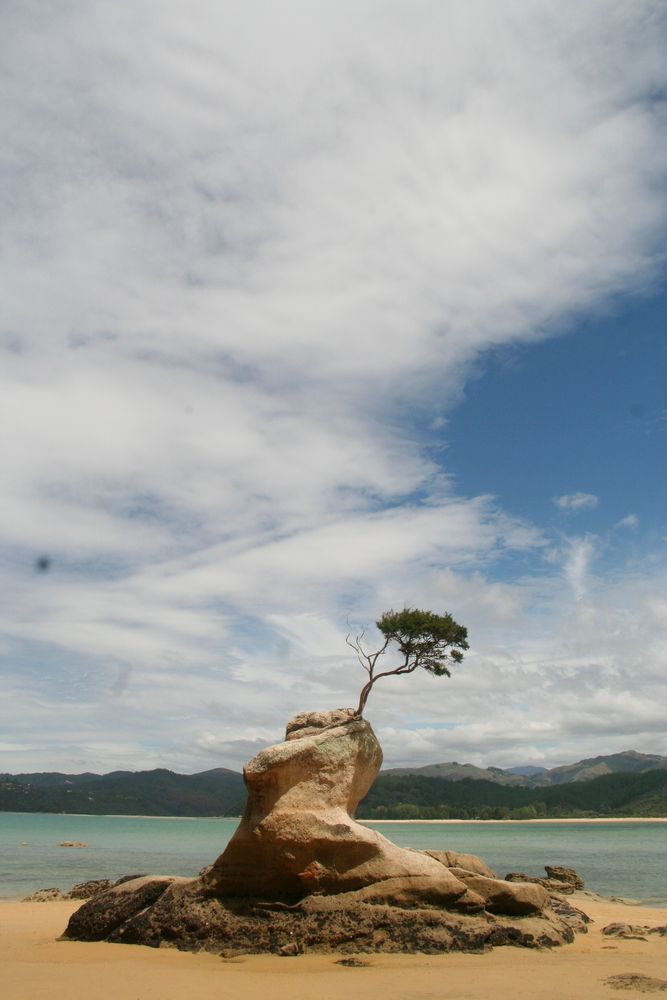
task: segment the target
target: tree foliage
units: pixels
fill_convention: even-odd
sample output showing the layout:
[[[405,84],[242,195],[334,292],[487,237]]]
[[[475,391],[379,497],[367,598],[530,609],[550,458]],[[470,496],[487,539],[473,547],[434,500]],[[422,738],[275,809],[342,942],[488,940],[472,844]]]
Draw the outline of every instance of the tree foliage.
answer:
[[[392,610],[384,613],[375,624],[385,639],[381,648],[369,654],[363,646],[364,632],[352,639],[349,634],[345,641],[355,652],[360,663],[368,675],[368,680],[361,691],[356,716],[361,717],[373,685],[382,677],[413,673],[419,666],[435,676],[450,676],[449,664],[462,662],[463,652],[469,648],[466,628],[457,623],[449,612],[440,615],[430,611],[407,608],[397,612]],[[402,660],[394,667],[383,671],[377,670],[381,659],[390,648],[395,648]]]

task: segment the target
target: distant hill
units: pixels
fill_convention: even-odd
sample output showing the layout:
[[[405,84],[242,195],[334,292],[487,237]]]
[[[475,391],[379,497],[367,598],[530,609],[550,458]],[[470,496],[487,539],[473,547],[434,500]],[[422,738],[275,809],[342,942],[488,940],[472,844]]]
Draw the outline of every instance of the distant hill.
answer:
[[[523,777],[495,767],[481,768],[468,763],[462,764],[455,762],[445,762],[436,764],[414,767],[392,768],[383,770],[382,775],[402,776],[411,775],[419,775],[425,777],[438,778],[450,781],[460,781],[466,779],[491,781],[503,785],[525,785],[526,782]]]
[[[585,781],[574,781],[541,788],[502,785],[491,781],[467,778],[455,781],[418,774],[397,775],[389,773],[380,775],[358,808],[357,816],[367,819],[512,819],[643,816],[667,816],[667,769],[657,769],[639,773],[620,772]]]
[[[481,768],[468,763],[448,762],[416,767],[393,768],[385,770],[381,774],[398,776],[417,775],[454,781],[469,779],[490,781],[499,784],[532,787],[541,787],[578,781],[586,781],[611,773],[641,773],[657,769],[667,769],[667,756],[640,753],[630,750],[619,753],[587,759],[571,764],[548,769],[531,765],[527,765],[503,769],[495,767]]]
[[[238,816],[243,812],[246,796],[242,774],[222,767],[191,775],[183,775],[164,769],[135,772],[117,771],[105,775],[87,774],[72,775],[51,772],[15,775],[0,775],[0,811],[41,812],[59,812],[106,815],[201,816]]]
[[[560,766],[533,776],[532,780],[537,785],[552,785],[580,781],[587,781],[611,773],[642,773],[657,769],[667,769],[667,756],[640,753],[632,750],[614,754],[585,759],[573,764]]]
[[[381,773],[358,811],[361,816],[379,818],[531,818],[537,816],[618,815],[667,816],[667,757],[631,751],[593,758],[545,771],[529,765],[516,769],[484,768],[453,762],[414,768],[394,768]],[[238,816],[243,812],[246,796],[242,775],[234,770],[218,768],[187,776],[163,769],[134,772],[117,771],[107,774],[46,772],[0,776],[0,811],[163,816]]]
[[[504,769],[506,773],[531,778],[543,773],[548,769],[540,766],[530,765],[523,765]]]

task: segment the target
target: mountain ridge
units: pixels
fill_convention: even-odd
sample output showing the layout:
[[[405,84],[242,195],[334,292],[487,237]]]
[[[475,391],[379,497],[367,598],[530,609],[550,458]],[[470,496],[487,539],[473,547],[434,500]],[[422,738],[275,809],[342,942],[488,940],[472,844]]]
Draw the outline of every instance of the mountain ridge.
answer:
[[[498,784],[536,788],[578,781],[585,781],[613,773],[644,773],[649,770],[667,769],[667,757],[655,754],[645,754],[635,750],[629,750],[588,758],[573,763],[545,769],[530,765],[504,769],[495,767],[482,768],[468,763],[446,762],[415,767],[386,768],[381,774],[397,776],[418,775],[455,781],[469,779],[491,781]]]
[[[660,776],[642,783],[639,779],[653,771],[663,772],[667,786],[667,757],[632,750],[591,758],[529,775],[512,773],[509,769],[485,768],[455,762],[435,764],[417,768],[391,768],[381,772],[366,800],[390,818],[391,810],[404,805],[413,807],[404,818],[417,818],[434,805],[468,811],[496,811],[531,810],[538,816],[554,788],[564,788],[564,794],[554,798],[554,809],[585,811],[585,793],[572,792],[572,786],[585,786],[598,804],[620,803],[619,796],[604,799],[609,789],[622,790],[625,803],[637,802],[637,808],[655,810],[646,815],[663,815],[666,810]],[[103,775],[88,772],[74,774],[52,771],[0,775],[0,811],[163,816],[239,816],[245,805],[245,788],[241,772],[219,767],[188,775],[161,768],[137,771],[116,770]],[[460,784],[460,794],[451,787]],[[527,814],[512,818],[532,818]]]

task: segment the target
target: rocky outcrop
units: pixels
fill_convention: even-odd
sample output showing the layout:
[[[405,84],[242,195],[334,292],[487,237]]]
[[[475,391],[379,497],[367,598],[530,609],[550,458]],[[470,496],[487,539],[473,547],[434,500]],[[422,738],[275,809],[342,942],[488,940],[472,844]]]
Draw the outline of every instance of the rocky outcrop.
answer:
[[[483,899],[485,907],[488,912],[519,916],[540,913],[546,909],[550,898],[543,887],[528,883],[513,883],[468,872],[459,868],[455,868],[451,871],[470,889]]]
[[[101,894],[114,886],[139,876],[126,876],[115,882],[109,879],[103,879],[91,880],[74,885],[69,891],[63,891],[58,888],[47,888],[38,890],[21,901],[26,902],[40,902],[64,900],[80,900],[89,899]]]
[[[532,883],[541,886],[549,892],[569,895],[584,888],[585,884],[583,879],[574,869],[565,867],[548,865],[544,867],[548,878],[527,875],[526,873],[508,873],[504,879],[509,882]]]
[[[567,867],[546,865],[545,870],[549,879],[562,884],[571,885],[576,890],[584,889],[585,883],[583,879],[574,869]]]
[[[383,756],[371,726],[347,708],[323,713],[301,713],[288,724],[285,741],[256,755],[243,770],[249,797],[240,825],[221,856],[195,879],[150,876],[126,881],[93,898],[73,915],[64,936],[84,940],[105,940],[159,945],[167,942],[181,948],[297,954],[304,950],[373,951],[408,951],[477,950],[497,944],[517,944],[529,947],[550,946],[570,941],[581,924],[565,906],[558,915],[550,908],[548,894],[540,886],[503,882],[479,858],[454,852],[422,852],[399,848],[377,832],[353,820],[354,811],[377,775]]]
[[[292,902],[314,893],[340,893],[376,886],[371,894],[387,895],[381,884],[389,880],[416,903],[423,891],[430,902],[450,905],[466,893],[466,887],[435,859],[420,852],[401,849],[376,832],[350,818],[372,784],[382,763],[382,751],[369,722],[355,718],[352,709],[299,715],[288,724],[285,742],[262,751],[243,769],[249,797],[241,824],[221,856],[204,879],[211,892],[224,897],[247,897]]]
[[[552,947],[574,940],[574,932],[568,921],[549,913],[523,917],[494,916],[484,911],[471,915],[448,911],[434,904],[406,905],[400,897],[391,897],[391,903],[365,899],[362,891],[332,895],[311,895],[292,905],[215,897],[204,891],[199,879],[178,882],[156,877],[150,885],[131,882],[87,903],[73,915],[64,936],[70,939],[142,944],[155,947],[167,945],[194,951],[203,949],[226,955],[267,952],[292,956],[308,951],[348,953],[403,952],[483,951],[490,947],[508,944],[531,948]]]
[[[57,887],[38,889],[37,891],[23,899],[22,902],[50,902],[63,900],[67,898],[65,894]]]
[[[437,851],[429,850],[424,852],[449,868],[460,868],[470,872],[490,878],[498,878],[495,872],[481,859],[475,855],[451,851]]]
[[[667,925],[656,926],[642,925],[632,925],[624,923],[615,922],[604,927],[601,933],[606,936],[626,939],[647,940],[647,936],[652,934],[663,937],[667,937]]]

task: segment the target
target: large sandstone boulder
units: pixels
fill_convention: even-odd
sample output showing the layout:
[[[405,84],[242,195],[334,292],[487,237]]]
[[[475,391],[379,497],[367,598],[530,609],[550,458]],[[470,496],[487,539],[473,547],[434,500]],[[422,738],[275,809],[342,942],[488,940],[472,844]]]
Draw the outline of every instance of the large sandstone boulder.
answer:
[[[382,761],[382,751],[369,722],[355,718],[352,708],[329,712],[300,714],[287,725],[286,740],[259,753],[243,769],[249,798],[241,823],[222,855],[204,878],[204,884],[216,895],[292,902],[316,892],[342,893],[390,881],[405,896],[415,901],[423,895],[446,906],[464,895],[467,887],[435,859],[420,852],[399,848],[377,832],[355,822],[351,815],[374,781]],[[378,888],[377,899],[388,894]]]
[[[580,915],[559,897],[557,914],[542,886],[502,883],[481,859],[454,852],[422,852],[400,848],[353,818],[355,808],[371,786],[382,761],[382,752],[370,725],[346,708],[331,712],[299,714],[288,724],[285,741],[256,755],[244,770],[249,799],[238,829],[221,856],[194,879],[147,875],[117,884],[89,900],[72,917],[64,936],[70,938],[174,946],[192,950],[203,948],[219,952],[271,952],[293,955],[305,950],[338,951],[411,951],[478,950],[503,943],[539,948],[572,941],[575,929],[586,929]]]

